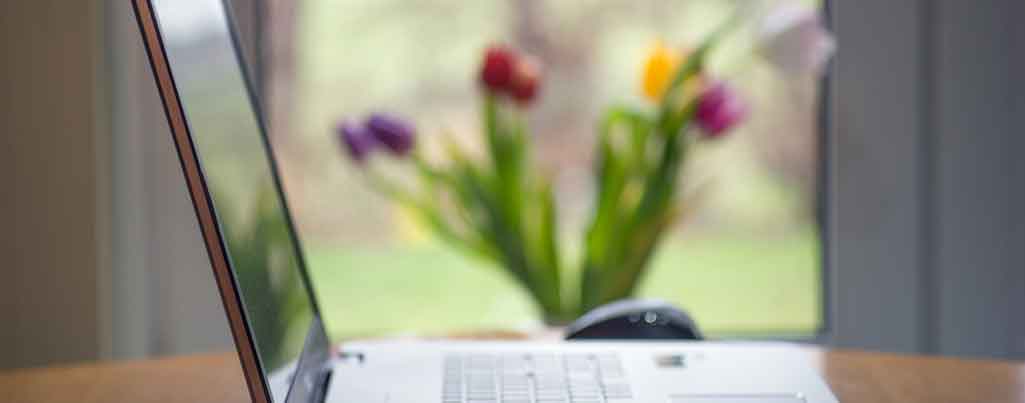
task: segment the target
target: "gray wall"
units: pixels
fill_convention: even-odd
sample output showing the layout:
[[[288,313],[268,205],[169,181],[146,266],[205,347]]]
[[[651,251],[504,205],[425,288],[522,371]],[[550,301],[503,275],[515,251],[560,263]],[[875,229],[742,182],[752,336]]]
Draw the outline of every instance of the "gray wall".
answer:
[[[939,334],[928,346],[931,350],[948,354],[1025,357],[1025,75],[1025,1],[975,1],[945,0],[936,3],[931,30],[934,36],[933,51],[930,57],[935,67],[931,75],[934,85],[930,114],[932,141],[931,168],[935,171],[930,192],[934,205],[931,244],[935,282],[933,331]]]
[[[919,78],[923,65],[921,44],[924,40],[921,1],[833,0],[838,45],[833,86],[830,164],[830,209],[832,289],[834,306],[831,340],[834,344],[901,351],[915,351],[922,335],[919,323],[927,308],[921,304],[919,269],[923,245],[921,208],[927,200],[918,187],[924,177],[921,152],[923,132],[920,108],[922,89],[928,84]]]
[[[122,358],[227,350],[232,350],[227,324],[174,147],[130,4],[126,2],[111,1],[105,11],[110,21],[107,25],[106,40],[110,45],[106,51],[113,146],[112,206],[117,213],[112,216],[112,293],[113,309],[111,358]]]
[[[108,346],[103,341],[105,333],[107,295],[98,285],[106,280],[106,240],[107,139],[102,120],[102,92],[95,82],[100,20],[95,2],[43,1],[0,1],[0,104],[0,175],[4,188],[0,193],[0,327],[0,368],[43,365],[57,362],[97,359]]]
[[[932,1],[836,0],[834,17],[840,49],[833,85],[836,90],[832,106],[833,214],[831,222],[833,259],[834,321],[830,340],[835,345],[896,351],[1025,358],[1025,196],[1025,125],[1025,83],[1020,75],[1025,71],[1025,3],[1016,0]]]
[[[108,45],[105,55],[107,84],[109,88],[111,135],[113,139],[111,202],[116,213],[111,219],[112,253],[112,285],[111,358],[123,358],[228,350],[233,350],[227,324],[176,154],[131,7],[128,2],[108,1],[104,10],[107,19],[105,41]],[[255,43],[258,37],[259,4],[257,0],[232,0],[247,60],[259,57]]]
[[[110,358],[122,358],[233,349],[197,227],[129,2],[112,1],[0,1],[0,52],[5,56],[0,68],[0,175],[6,187],[0,198],[0,363],[0,369]]]

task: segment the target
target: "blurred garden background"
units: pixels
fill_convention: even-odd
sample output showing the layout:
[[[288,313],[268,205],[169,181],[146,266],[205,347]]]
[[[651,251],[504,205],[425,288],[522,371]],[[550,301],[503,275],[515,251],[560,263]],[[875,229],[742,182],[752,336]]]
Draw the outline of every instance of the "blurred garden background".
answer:
[[[680,0],[496,1],[308,0],[274,3],[267,19],[268,49],[263,51],[263,84],[271,136],[283,169],[284,180],[329,332],[335,337],[415,332],[422,333],[537,326],[540,320],[527,297],[499,268],[466,257],[430,238],[414,219],[366,187],[356,169],[344,159],[332,131],[338,119],[378,111],[393,112],[413,119],[424,142],[445,130],[470,149],[479,144],[477,68],[482,50],[492,43],[506,43],[536,56],[543,66],[544,82],[539,101],[529,115],[539,164],[554,174],[562,232],[567,242],[580,239],[591,194],[590,171],[595,120],[604,108],[615,103],[641,103],[637,87],[643,55],[658,39],[672,46],[694,44],[738,7],[755,15],[764,1]],[[756,61],[742,58],[752,44],[736,41],[712,58],[713,69],[732,80],[752,106],[752,116],[739,131],[720,141],[704,144],[688,167],[687,180],[702,184],[701,198],[694,198],[695,209],[659,251],[641,289],[642,296],[667,299],[691,311],[706,332],[715,336],[813,334],[822,323],[820,243],[816,221],[818,150],[816,81],[793,82]],[[391,160],[372,161],[386,169]],[[803,5],[818,6],[816,1],[797,1]]]

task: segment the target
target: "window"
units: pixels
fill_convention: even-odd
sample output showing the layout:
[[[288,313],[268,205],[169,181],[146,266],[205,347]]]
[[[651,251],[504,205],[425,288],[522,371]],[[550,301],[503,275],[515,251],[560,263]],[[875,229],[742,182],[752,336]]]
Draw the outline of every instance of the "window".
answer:
[[[708,0],[567,2],[528,0],[497,2],[369,0],[306,0],[299,2],[267,2],[260,68],[272,135],[284,172],[284,179],[329,331],[334,337],[412,331],[432,333],[533,325],[539,322],[527,297],[499,269],[463,256],[434,241],[409,216],[370,190],[340,152],[331,131],[339,118],[382,109],[412,118],[424,138],[447,129],[467,145],[477,138],[476,71],[482,49],[494,42],[509,43],[538,57],[544,67],[544,90],[530,117],[539,163],[557,174],[559,212],[567,241],[579,239],[591,194],[589,180],[595,120],[606,104],[635,101],[640,62],[648,46],[659,38],[669,44],[695,43],[734,8],[749,3]],[[731,78],[753,105],[752,119],[737,134],[705,148],[688,168],[688,175],[706,186],[694,213],[681,224],[660,250],[642,286],[641,296],[669,299],[692,312],[706,333],[720,335],[812,334],[823,325],[823,297],[819,231],[814,214],[818,199],[818,81],[789,83],[756,62]],[[727,49],[715,62],[724,75],[735,70]]]

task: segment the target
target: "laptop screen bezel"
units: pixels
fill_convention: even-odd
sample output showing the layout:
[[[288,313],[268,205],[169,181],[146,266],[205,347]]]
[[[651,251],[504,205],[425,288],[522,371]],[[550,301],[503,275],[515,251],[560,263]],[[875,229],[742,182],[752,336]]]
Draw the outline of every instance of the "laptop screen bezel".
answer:
[[[273,401],[268,383],[239,292],[238,280],[228,256],[226,244],[210,194],[204,172],[197,154],[185,111],[181,103],[157,18],[151,0],[132,0],[133,8],[168,123],[213,272],[251,398],[257,403],[284,403]],[[262,112],[254,91],[251,76],[244,62],[232,9],[226,0],[220,0],[225,15],[234,56],[241,72],[247,97],[257,122],[261,139],[270,165],[275,189],[284,212],[288,229],[293,239],[299,270],[314,315],[307,333],[317,333],[315,337],[307,337],[299,358],[314,357],[319,361],[328,359],[330,347],[322,325],[320,310],[311,286],[309,275],[291,214],[284,196],[277,163],[270,145]],[[288,396],[316,396],[315,390],[293,390],[297,388],[316,388],[322,385],[303,382],[293,382],[288,391]],[[306,379],[314,375],[299,372],[322,370],[327,363],[307,363],[296,369],[293,380]]]

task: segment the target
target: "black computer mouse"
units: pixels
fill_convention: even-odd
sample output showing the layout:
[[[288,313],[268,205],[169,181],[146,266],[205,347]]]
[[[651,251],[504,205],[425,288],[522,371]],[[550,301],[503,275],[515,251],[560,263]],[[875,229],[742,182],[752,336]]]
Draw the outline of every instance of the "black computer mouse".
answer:
[[[567,327],[565,338],[568,340],[597,339],[701,340],[702,336],[695,323],[685,311],[665,301],[648,299],[629,299],[606,304],[590,311]]]

